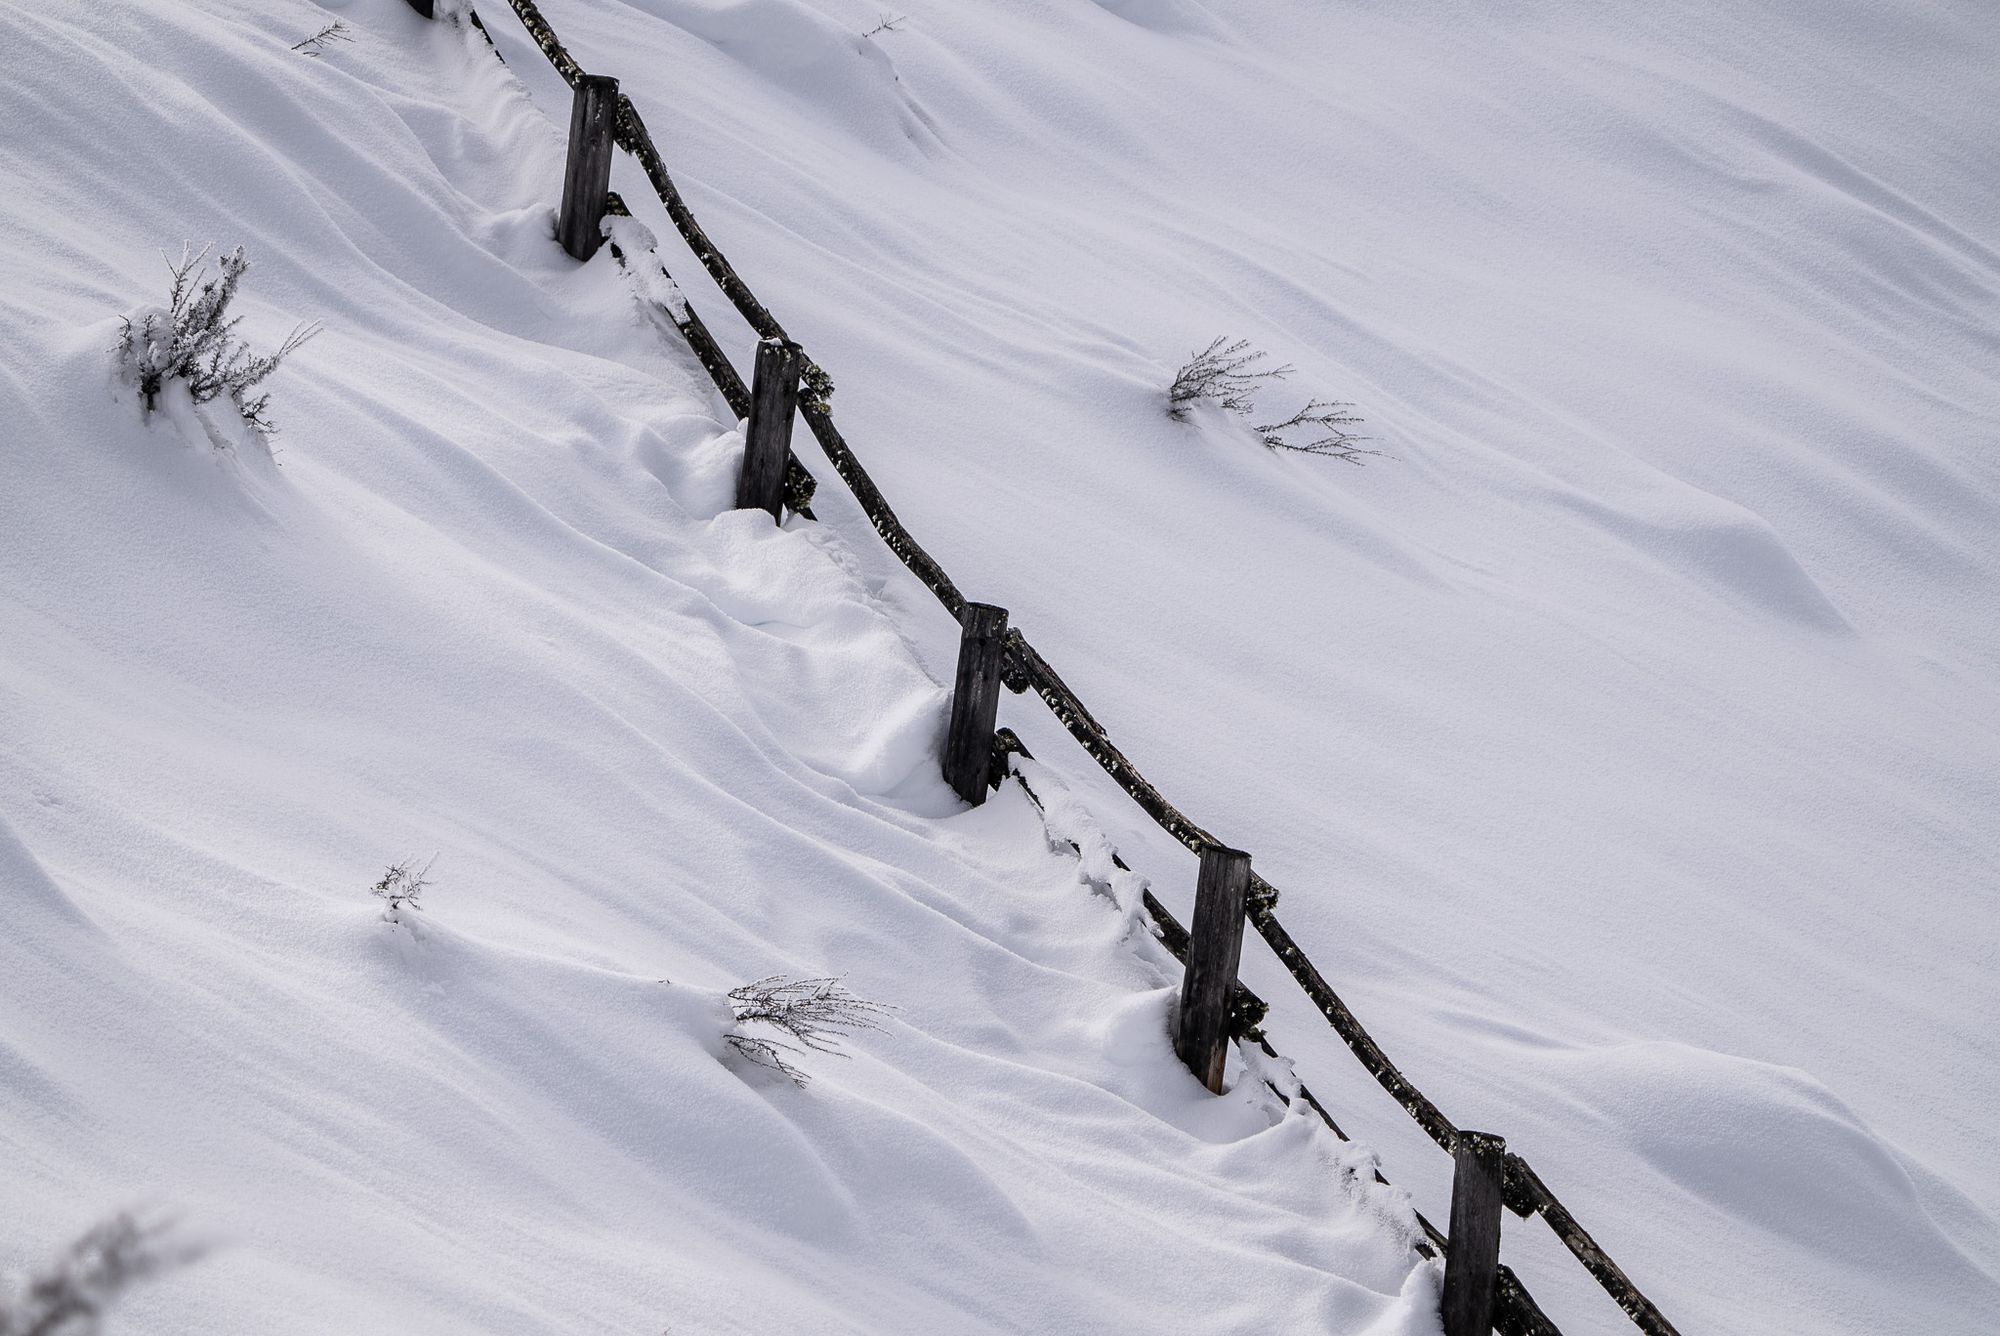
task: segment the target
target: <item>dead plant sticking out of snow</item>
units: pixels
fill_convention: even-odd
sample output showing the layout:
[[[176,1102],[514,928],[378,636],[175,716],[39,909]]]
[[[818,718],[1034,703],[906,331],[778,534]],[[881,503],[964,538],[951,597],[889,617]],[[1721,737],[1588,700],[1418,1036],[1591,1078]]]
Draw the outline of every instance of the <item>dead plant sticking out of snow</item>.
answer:
[[[404,908],[421,911],[421,893],[431,885],[427,874],[435,861],[435,854],[419,868],[413,858],[391,865],[371,889],[371,893],[384,901],[383,920],[393,923],[402,923],[401,913]]]
[[[1211,402],[1248,423],[1267,448],[1337,459],[1359,465],[1365,456],[1379,456],[1382,452],[1360,448],[1365,438],[1345,430],[1363,420],[1349,412],[1352,403],[1315,399],[1285,419],[1257,425],[1256,394],[1268,383],[1289,377],[1296,369],[1289,364],[1261,367],[1268,355],[1244,340],[1218,336],[1204,349],[1193,354],[1179,370],[1168,390],[1168,416],[1184,422],[1197,404]]]
[[[1295,369],[1289,364],[1267,369],[1252,369],[1268,355],[1251,347],[1247,339],[1228,340],[1226,336],[1217,336],[1206,349],[1197,352],[1179,369],[1169,389],[1169,416],[1184,422],[1195,405],[1207,400],[1241,416],[1254,412],[1254,396],[1261,382],[1285,378]]]
[[[846,989],[838,977],[791,979],[776,974],[732,989],[728,995],[738,1025],[758,1024],[774,1028],[782,1037],[731,1031],[724,1040],[750,1063],[778,1072],[802,1088],[810,1078],[789,1059],[810,1051],[837,1054],[840,1041],[851,1033],[878,1029],[893,1007],[860,998]]]
[[[1267,448],[1333,458],[1360,465],[1364,456],[1381,456],[1381,451],[1361,449],[1359,443],[1368,439],[1345,431],[1345,426],[1359,424],[1363,420],[1347,411],[1353,407],[1352,403],[1315,399],[1283,421],[1253,427]],[[1303,429],[1304,439],[1289,434],[1295,429]]]
[[[0,1287],[0,1336],[93,1336],[101,1330],[103,1317],[126,1291],[140,1282],[200,1259],[202,1247],[172,1238],[176,1223],[170,1218],[148,1219],[123,1211],[93,1226],[50,1263],[20,1278],[12,1287]]]
[[[257,391],[285,359],[320,331],[317,323],[297,325],[273,354],[256,354],[235,332],[242,319],[228,310],[250,265],[241,246],[220,257],[217,276],[208,277],[204,260],[208,247],[196,252],[185,244],[180,262],[167,262],[172,281],[168,308],[153,308],[124,317],[118,352],[136,378],[146,412],[157,410],[159,395],[169,381],[183,382],[196,406],[228,395],[245,423],[265,437],[276,431],[269,413],[269,393]]]
[[[293,45],[290,49],[308,57],[316,58],[322,56],[331,44],[349,42],[354,40],[351,30],[341,20],[333,20],[310,36]]]

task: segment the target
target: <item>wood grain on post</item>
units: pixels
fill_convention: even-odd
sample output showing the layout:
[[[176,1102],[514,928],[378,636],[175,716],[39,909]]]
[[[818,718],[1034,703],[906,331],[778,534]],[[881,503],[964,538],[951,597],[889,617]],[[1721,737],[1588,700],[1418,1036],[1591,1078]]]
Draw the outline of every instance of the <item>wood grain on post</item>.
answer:
[[[609,187],[614,125],[619,101],[617,78],[583,74],[575,87],[568,149],[557,237],[564,250],[577,260],[589,260],[602,243],[601,225]]]
[[[1489,1336],[1498,1278],[1502,1207],[1502,1188],[1506,1155],[1504,1138],[1495,1135],[1461,1130],[1457,1136],[1448,1241],[1441,1307],[1445,1336]]]
[[[791,437],[801,375],[801,349],[795,344],[776,338],[762,340],[757,348],[744,450],[736,497],[736,507],[762,509],[781,521]]]
[[[1202,849],[1194,911],[1189,930],[1190,940],[1175,1037],[1176,1052],[1191,1071],[1212,1093],[1221,1094],[1230,1034],[1229,1003],[1237,982],[1248,893],[1251,881],[1250,854],[1211,843]]]
[[[961,644],[943,761],[944,778],[963,800],[976,806],[986,801],[991,779],[994,731],[1001,685],[1000,678],[1008,620],[1008,610],[992,605],[967,601],[961,615]]]

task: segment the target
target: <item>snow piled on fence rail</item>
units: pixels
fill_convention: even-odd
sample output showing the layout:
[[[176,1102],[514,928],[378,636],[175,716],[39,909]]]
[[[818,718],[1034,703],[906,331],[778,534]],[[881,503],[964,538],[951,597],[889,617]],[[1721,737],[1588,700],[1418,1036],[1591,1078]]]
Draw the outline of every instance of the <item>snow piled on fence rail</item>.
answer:
[[[0,1272],[42,1265],[94,1221],[130,1205],[175,1211],[212,1249],[206,1260],[137,1292],[113,1328],[154,1334],[1169,1331],[1197,1312],[1209,1330],[1433,1331],[1434,1279],[1407,1251],[1408,1206],[1363,1184],[1365,1160],[1261,1099],[1210,1100],[1174,1061],[1163,1027],[1173,979],[1049,841],[1021,793],[964,813],[934,768],[945,699],[846,546],[867,536],[728,512],[739,439],[690,362],[645,323],[610,255],[576,266],[550,240],[562,133],[469,32],[380,0],[335,8],[355,38],[312,59],[287,48],[329,20],[316,4],[0,7],[0,171],[8,183],[0,274],[0,737]],[[327,328],[275,376],[276,458],[240,433],[221,451],[185,402],[147,421],[111,370],[119,311],[160,299],[183,238],[247,246],[243,336],[267,348],[300,318]],[[728,1050],[726,989],[775,973],[829,975],[896,1012],[839,1057],[806,1054],[804,1091]],[[420,906],[386,918],[369,889],[391,862],[437,856]]]
[[[1005,605],[1151,780],[1284,889],[1283,918],[1410,1075],[1461,1125],[1503,1132],[1684,1331],[1987,1333],[2000,1306],[2000,1173],[1989,1126],[2000,1096],[2000,344],[2000,30],[1991,3],[1371,4],[913,0],[890,32],[872,0],[550,0],[548,14],[585,68],[623,79],[712,237],[837,382],[836,414],[903,517],[971,597]],[[1268,453],[1223,415],[1169,422],[1163,392],[1179,362],[1220,334],[1249,338],[1299,373],[1262,400],[1279,417],[1311,395],[1354,401],[1384,458],[1361,468]],[[1245,961],[1303,1075],[1441,1219],[1449,1164],[1355,1068],[1255,945]],[[1194,869],[1025,701],[1002,716],[1073,783],[1128,859],[1183,913]],[[1618,1331],[1624,1323],[1538,1224],[1509,1222],[1505,1250],[1569,1332]],[[858,545],[935,671],[949,664],[950,628],[875,550]],[[505,14],[492,27],[553,119],[565,97]],[[749,341],[689,259],[668,260],[742,360]],[[836,497],[820,507],[844,534],[860,528]]]

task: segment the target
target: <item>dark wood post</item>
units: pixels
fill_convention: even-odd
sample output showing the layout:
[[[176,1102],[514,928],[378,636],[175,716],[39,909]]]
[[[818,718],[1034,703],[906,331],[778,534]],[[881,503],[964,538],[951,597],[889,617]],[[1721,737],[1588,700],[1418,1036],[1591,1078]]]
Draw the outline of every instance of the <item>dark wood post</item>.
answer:
[[[761,341],[757,349],[744,451],[737,492],[736,507],[764,509],[776,520],[781,520],[791,438],[801,375],[801,350],[796,344],[773,338]]]
[[[567,253],[579,260],[591,259],[602,243],[601,226],[608,192],[613,142],[613,127],[618,105],[618,79],[609,76],[583,75],[575,89],[562,198],[556,236]]]
[[[991,777],[993,745],[1008,616],[1007,610],[990,604],[967,602],[961,616],[961,644],[943,761],[944,777],[965,802],[977,806],[986,801]]]
[[[1175,1035],[1175,1052],[1212,1093],[1221,1094],[1230,1035],[1229,1016],[1231,998],[1237,984],[1247,898],[1251,879],[1250,854],[1211,843],[1202,850],[1186,968]]]
[[[434,0],[407,0],[411,8],[421,16],[427,19],[434,19]]]
[[[1502,1214],[1502,1190],[1506,1152],[1503,1137],[1474,1131],[1458,1132],[1446,1262],[1441,1307],[1445,1336],[1489,1336],[1497,1284]]]

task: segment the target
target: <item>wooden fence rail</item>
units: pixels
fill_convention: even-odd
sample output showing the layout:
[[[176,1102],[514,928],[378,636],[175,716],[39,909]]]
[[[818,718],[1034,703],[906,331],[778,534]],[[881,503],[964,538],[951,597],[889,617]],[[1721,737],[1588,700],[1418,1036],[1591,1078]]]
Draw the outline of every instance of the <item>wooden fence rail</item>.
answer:
[[[776,390],[760,412],[761,389],[745,385],[702,320],[682,299],[665,317],[688,344],[735,415],[749,420],[740,502],[778,514],[769,481],[775,459],[783,458],[783,505],[809,520],[815,482],[789,450],[791,396],[825,455],[887,546],[961,626],[962,647],[945,768],[954,788],[971,803],[1008,773],[1006,755],[1025,751],[1008,729],[995,729],[996,681],[1016,692],[1032,690],[1092,759],[1166,832],[1202,856],[1209,914],[1199,889],[1193,935],[1148,891],[1143,901],[1162,942],[1189,967],[1178,1025],[1198,1024],[1200,1036],[1177,1028],[1176,1047],[1198,1077],[1219,1090],[1221,1077],[1212,1035],[1220,1014],[1226,1034],[1276,1053],[1258,1027],[1265,1005],[1235,980],[1242,925],[1246,917],[1368,1073],[1455,1162],[1450,1235],[1417,1216],[1430,1245],[1419,1250],[1446,1258],[1444,1310],[1447,1336],[1561,1336],[1511,1270],[1498,1262],[1500,1207],[1545,1218],[1557,1237],[1646,1336],[1680,1335],[1582,1227],[1530,1166],[1494,1135],[1460,1130],[1395,1066],[1276,918],[1277,889],[1250,870],[1248,854],[1227,849],[1165,799],[1111,741],[1108,733],[1001,609],[968,601],[942,568],[909,533],[831,419],[831,379],[791,339],[708,237],[684,201],[635,106],[612,79],[587,74],[564,47],[534,0],[507,0],[531,39],[576,94],[559,232],[566,250],[580,259],[595,251],[603,217],[627,212],[608,186],[609,154],[601,148],[607,105],[611,142],[633,154],[692,254],[760,340],[756,381],[763,383],[768,348],[777,348],[776,385],[796,374],[787,393]],[[1297,1092],[1338,1137],[1347,1135],[1302,1084]],[[749,500],[750,453],[759,453],[755,497]],[[433,0],[407,0],[418,13],[432,18]],[[627,266],[640,261],[614,245],[614,256]],[[463,11],[475,30],[486,28],[469,6]]]

